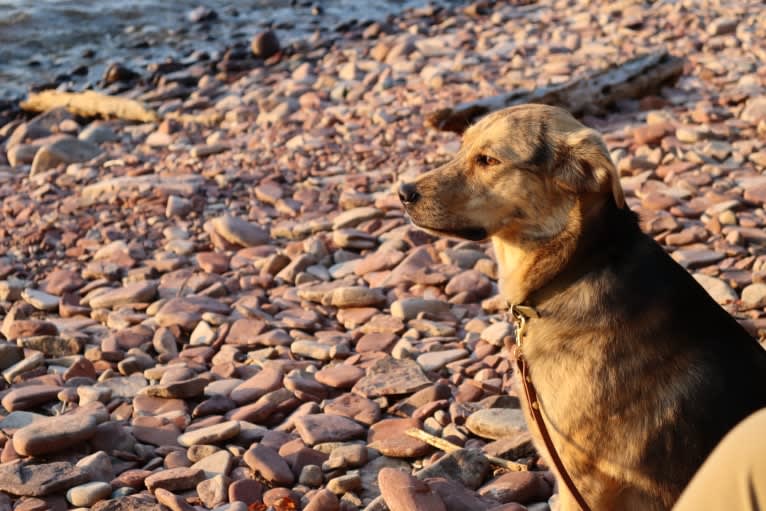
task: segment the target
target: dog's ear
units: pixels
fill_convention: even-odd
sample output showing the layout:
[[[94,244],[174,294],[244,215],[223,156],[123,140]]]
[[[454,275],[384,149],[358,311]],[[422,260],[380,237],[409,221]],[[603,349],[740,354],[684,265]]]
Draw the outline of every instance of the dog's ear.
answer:
[[[607,148],[601,136],[597,131],[587,128],[583,128],[568,135],[565,140],[566,147],[564,151],[565,159],[559,170],[559,177],[565,186],[569,187],[578,192],[611,190],[616,204],[621,209],[625,203],[624,194],[617,169],[612,161]]]

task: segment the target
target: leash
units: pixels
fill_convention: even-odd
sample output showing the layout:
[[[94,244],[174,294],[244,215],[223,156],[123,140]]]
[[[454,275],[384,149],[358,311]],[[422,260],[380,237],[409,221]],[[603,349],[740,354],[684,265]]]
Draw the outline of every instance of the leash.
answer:
[[[521,349],[527,326],[528,321],[533,318],[539,318],[539,314],[533,307],[510,304],[509,314],[516,329],[516,361],[522,380],[525,397],[533,418],[543,439],[546,448],[561,478],[569,491],[577,502],[582,511],[592,511],[566,469],[554,445],[542,415],[541,407],[536,390],[529,373],[529,367]]]

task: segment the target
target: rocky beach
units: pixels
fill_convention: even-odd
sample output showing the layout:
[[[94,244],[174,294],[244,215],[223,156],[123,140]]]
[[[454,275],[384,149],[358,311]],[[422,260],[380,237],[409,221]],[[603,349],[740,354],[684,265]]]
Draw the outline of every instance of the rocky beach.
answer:
[[[490,244],[435,238],[411,226],[396,196],[396,183],[444,163],[459,149],[460,137],[425,124],[433,111],[490,96],[560,84],[657,49],[685,59],[678,82],[650,96],[622,100],[580,118],[603,134],[620,172],[629,206],[641,216],[642,226],[726,308],[761,340],[766,332],[766,25],[761,1],[556,1],[494,2],[410,8],[379,22],[349,24],[336,31],[286,43],[278,28],[253,30],[248,43],[229,44],[217,57],[110,65],[99,79],[98,93],[137,102],[149,113],[146,122],[79,115],[61,107],[35,113],[15,100],[2,103],[0,117],[0,511],[92,510],[351,511],[545,511],[555,500],[552,476],[533,448],[511,381],[514,369],[502,345],[515,334],[497,290],[497,267]]]

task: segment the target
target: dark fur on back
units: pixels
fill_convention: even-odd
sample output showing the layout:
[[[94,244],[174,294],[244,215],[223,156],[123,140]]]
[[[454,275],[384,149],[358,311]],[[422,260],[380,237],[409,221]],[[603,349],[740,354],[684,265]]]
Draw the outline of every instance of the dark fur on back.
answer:
[[[581,374],[571,380],[600,379],[599,395],[586,396],[566,407],[546,407],[544,402],[558,399],[556,390],[540,390],[548,421],[562,433],[582,428],[593,435],[593,424],[603,424],[601,433],[584,440],[584,450],[603,452],[603,460],[635,473],[648,493],[667,494],[664,504],[669,508],[714,446],[734,425],[752,412],[766,406],[766,351],[681,267],[653,240],[641,231],[635,213],[608,200],[599,214],[586,224],[571,260],[552,282],[531,294],[527,303],[536,307],[543,318],[529,322],[530,341],[525,349],[536,384],[541,387],[565,366]],[[612,431],[611,416],[620,415],[621,432]],[[584,337],[575,334],[585,330],[606,334]],[[581,299],[584,287],[589,290],[587,300]]]

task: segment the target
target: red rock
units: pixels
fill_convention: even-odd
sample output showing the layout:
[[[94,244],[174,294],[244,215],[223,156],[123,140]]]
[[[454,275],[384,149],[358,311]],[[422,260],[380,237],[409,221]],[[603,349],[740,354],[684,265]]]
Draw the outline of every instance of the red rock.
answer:
[[[316,373],[315,378],[319,382],[334,388],[347,389],[351,388],[365,373],[363,369],[347,364],[338,364],[333,366],[324,368]]]
[[[289,486],[293,484],[294,480],[294,475],[287,463],[274,449],[263,445],[258,445],[245,452],[243,458],[248,466],[258,473],[270,483],[278,485]]]
[[[263,486],[260,482],[250,479],[245,479],[232,482],[228,489],[229,502],[242,501],[248,506],[255,503],[261,502],[263,494]]]
[[[360,423],[370,425],[379,420],[381,416],[381,410],[379,405],[373,401],[352,393],[346,393],[326,403],[324,410],[326,414],[343,416],[351,418]]]
[[[478,491],[480,495],[490,497],[502,503],[514,502],[524,504],[540,501],[546,501],[552,494],[552,487],[541,473],[537,472],[508,472],[499,476],[483,486]]]
[[[216,252],[201,252],[196,255],[197,263],[203,271],[211,273],[221,274],[227,272],[229,269],[229,265],[230,261],[227,255]]]
[[[264,395],[281,387],[284,374],[280,370],[270,367],[266,367],[256,374],[233,389],[229,396],[234,401],[240,405],[254,402]]]
[[[307,445],[314,445],[319,443],[350,440],[361,437],[365,434],[365,429],[357,423],[347,418],[335,415],[319,414],[300,417],[295,420],[295,426],[296,430]]]
[[[380,451],[383,455],[396,458],[408,458],[425,456],[431,449],[428,444],[410,436],[405,433],[408,429],[413,428],[420,429],[422,426],[418,420],[406,418],[400,419],[385,419],[372,425],[369,430],[367,439],[369,447]]]
[[[391,468],[383,468],[378,475],[378,482],[382,496],[390,511],[446,511],[446,507],[440,497],[431,490],[427,484],[402,471]]]
[[[328,490],[322,489],[313,494],[304,510],[305,511],[338,511],[340,508],[340,502],[334,494]]]
[[[26,410],[51,401],[56,401],[58,393],[63,389],[61,387],[52,385],[30,385],[12,390],[5,395],[2,400],[2,404],[5,409],[9,411]]]

